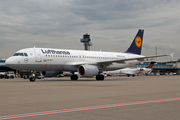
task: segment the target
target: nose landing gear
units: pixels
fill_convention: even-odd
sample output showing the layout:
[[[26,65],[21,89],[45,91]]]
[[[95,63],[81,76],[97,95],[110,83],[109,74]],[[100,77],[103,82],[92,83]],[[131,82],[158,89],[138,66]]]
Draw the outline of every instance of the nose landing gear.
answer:
[[[35,82],[36,78],[36,76],[33,72],[32,74],[29,78],[30,82]]]

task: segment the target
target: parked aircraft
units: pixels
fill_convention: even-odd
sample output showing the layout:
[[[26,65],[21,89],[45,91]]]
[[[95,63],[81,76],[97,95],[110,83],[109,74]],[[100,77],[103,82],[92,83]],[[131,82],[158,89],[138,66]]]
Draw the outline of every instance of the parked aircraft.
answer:
[[[149,66],[148,67],[140,68],[142,67],[134,68],[129,68],[131,67],[126,68],[113,71],[108,71],[102,72],[108,76],[114,75],[117,74],[127,74],[128,77],[132,75],[134,78],[135,76],[135,75],[139,73],[148,74],[152,71],[152,68],[155,62],[151,62]]]
[[[72,72],[73,75],[70,76],[71,80],[77,80],[79,76],[73,73],[78,72],[80,76],[87,77],[91,77],[96,76],[96,80],[104,80],[104,75],[100,74],[104,71],[108,71],[115,70],[132,66],[140,62],[144,61],[144,59],[156,57],[169,56],[169,54],[158,55],[152,56],[145,56],[141,55],[141,51],[143,39],[143,36],[144,30],[140,29],[132,42],[130,46],[125,53],[115,52],[90,51],[80,50],[59,49],[47,48],[28,48],[22,49],[16,52],[13,56],[8,58],[5,63],[9,67],[14,69],[23,70],[38,71],[42,71],[42,73],[46,74],[46,71],[61,71],[61,72],[65,71]],[[34,73],[33,76],[29,78],[31,82],[35,81]]]
[[[144,74],[146,75],[151,74],[151,73],[153,69],[154,63],[157,63],[153,61],[154,62],[151,62],[149,66],[145,68],[141,68],[140,71]]]

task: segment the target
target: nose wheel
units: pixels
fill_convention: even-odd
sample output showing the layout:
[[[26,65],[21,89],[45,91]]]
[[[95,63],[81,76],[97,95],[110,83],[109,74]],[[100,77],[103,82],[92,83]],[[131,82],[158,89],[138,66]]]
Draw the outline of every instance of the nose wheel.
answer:
[[[35,82],[36,78],[35,77],[31,77],[29,78],[30,82]]]
[[[36,78],[36,76],[33,72],[32,70],[31,74],[30,79],[29,77],[30,82],[35,82]]]

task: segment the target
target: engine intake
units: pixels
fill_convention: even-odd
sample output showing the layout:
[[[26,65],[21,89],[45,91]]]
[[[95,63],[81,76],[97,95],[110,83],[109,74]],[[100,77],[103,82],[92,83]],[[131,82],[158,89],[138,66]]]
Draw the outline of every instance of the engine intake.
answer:
[[[92,77],[98,75],[99,71],[98,67],[97,66],[89,65],[82,65],[78,67],[78,72],[81,76],[86,77]]]

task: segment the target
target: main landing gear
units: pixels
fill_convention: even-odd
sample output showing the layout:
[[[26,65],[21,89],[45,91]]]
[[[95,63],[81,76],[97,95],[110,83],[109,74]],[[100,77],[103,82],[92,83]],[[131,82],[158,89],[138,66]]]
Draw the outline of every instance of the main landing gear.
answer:
[[[130,77],[132,75],[128,74],[127,73],[127,77]],[[135,77],[135,74],[132,74],[133,77]]]
[[[70,76],[71,80],[78,80],[78,76],[76,75],[72,75]]]
[[[103,81],[104,79],[104,75],[97,75],[96,78],[97,81]],[[78,80],[78,76],[76,75],[71,75],[70,77],[72,81]]]
[[[97,75],[96,78],[97,81],[103,81],[104,79],[104,75]]]

